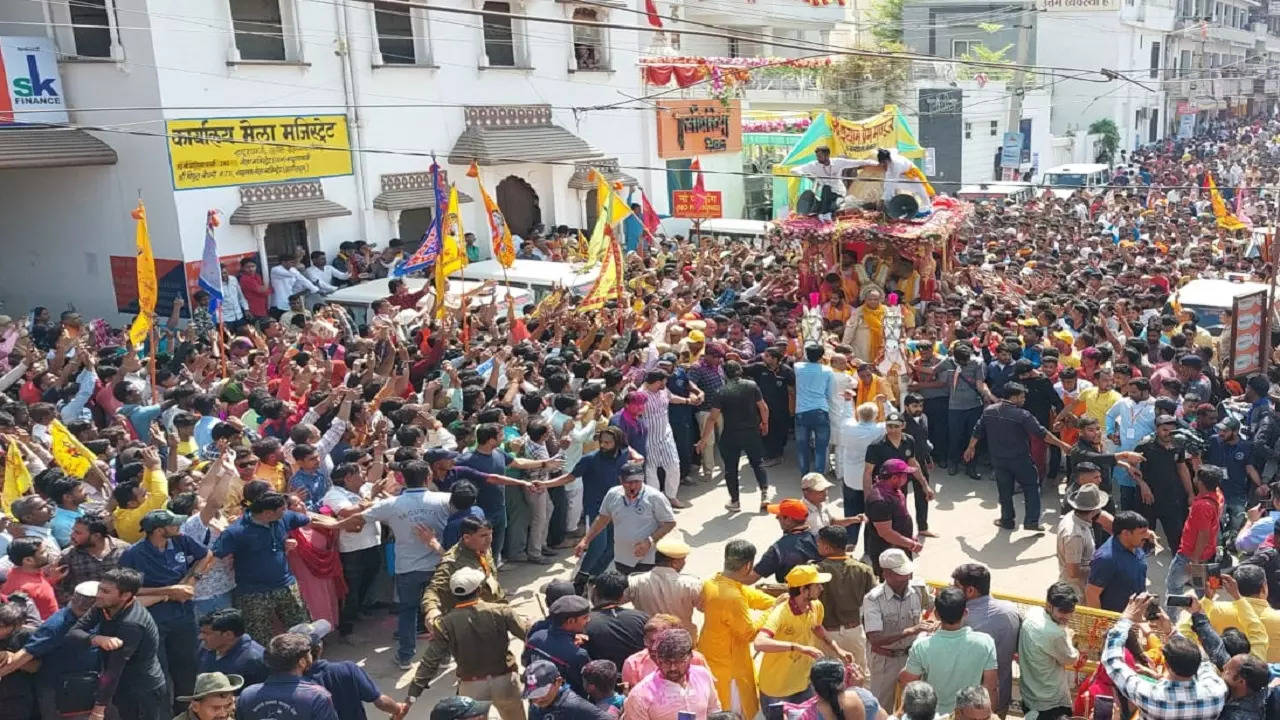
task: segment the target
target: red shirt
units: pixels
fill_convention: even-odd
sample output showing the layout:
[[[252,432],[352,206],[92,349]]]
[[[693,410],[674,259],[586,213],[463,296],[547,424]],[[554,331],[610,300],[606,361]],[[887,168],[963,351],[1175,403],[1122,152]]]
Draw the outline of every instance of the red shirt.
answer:
[[[402,294],[392,295],[385,298],[387,302],[401,310],[410,309],[414,309],[417,305],[418,301],[428,293],[431,289],[431,284],[426,284],[418,292],[406,292]]]
[[[0,594],[7,596],[15,592],[23,592],[30,598],[40,614],[42,620],[46,620],[59,609],[53,588],[41,571],[30,571],[16,567],[11,570],[4,584],[0,586]]]
[[[1217,544],[1221,508],[1216,493],[1201,493],[1192,501],[1189,514],[1185,522],[1179,547],[1177,552],[1193,562],[1205,562],[1211,560],[1214,556]],[[1206,530],[1210,533],[1209,538],[1200,557],[1192,557],[1197,535],[1201,530]]]
[[[249,306],[250,311],[254,316],[262,317],[267,315],[267,302],[271,291],[265,285],[261,276],[256,273],[241,273],[237,277],[243,294]]]

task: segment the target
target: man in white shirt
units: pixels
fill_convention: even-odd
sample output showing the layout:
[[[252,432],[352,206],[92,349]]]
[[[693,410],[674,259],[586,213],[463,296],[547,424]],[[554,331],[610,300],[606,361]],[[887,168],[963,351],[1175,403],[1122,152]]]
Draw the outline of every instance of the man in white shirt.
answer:
[[[830,220],[832,212],[845,192],[843,173],[844,169],[862,167],[872,163],[844,158],[831,158],[829,147],[821,146],[814,150],[816,160],[791,169],[793,174],[804,176],[814,181],[814,187],[801,193],[797,200],[796,209],[800,215],[818,215],[821,220]]]
[[[875,159],[857,160],[848,160],[849,166],[856,168],[878,166],[884,170],[883,191],[882,199],[886,203],[900,192],[915,195],[920,203],[921,211],[930,208],[931,202],[923,183],[918,179],[908,177],[907,173],[911,172],[916,167],[910,160],[889,149],[879,148]]]
[[[864,403],[856,408],[854,417],[844,421],[841,426],[841,438],[840,445],[841,459],[840,468],[843,475],[843,508],[845,517],[854,517],[865,512],[865,491],[863,477],[867,448],[885,435],[885,425],[875,422],[879,409],[874,403]],[[851,526],[849,532],[849,543],[857,543],[858,526]]]
[[[223,296],[222,305],[223,321],[234,329],[236,325],[244,321],[249,310],[249,305],[236,277],[228,273],[224,266],[221,271]]]
[[[271,286],[271,307],[277,310],[286,311],[290,309],[289,298],[297,292],[305,291],[318,294],[319,288],[306,277],[296,266],[295,260],[291,257],[282,256],[277,258],[270,271],[269,277]]]
[[[337,288],[335,281],[346,280],[350,278],[350,274],[341,271],[327,264],[326,254],[322,251],[315,251],[310,254],[311,265],[305,269],[305,276],[318,288],[318,292],[314,292],[308,296],[306,308],[312,308],[315,303],[320,301],[321,296],[334,292]]]

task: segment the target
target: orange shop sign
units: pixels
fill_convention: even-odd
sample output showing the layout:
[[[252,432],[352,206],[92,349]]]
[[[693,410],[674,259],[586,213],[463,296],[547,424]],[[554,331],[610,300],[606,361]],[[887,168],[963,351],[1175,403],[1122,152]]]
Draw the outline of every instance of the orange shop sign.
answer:
[[[738,151],[742,150],[741,102],[733,99],[726,105],[716,100],[659,100],[657,112],[658,140],[658,155],[663,159],[682,158]]]
[[[697,219],[710,219],[723,217],[722,191],[673,190],[672,195],[672,216],[680,218]]]

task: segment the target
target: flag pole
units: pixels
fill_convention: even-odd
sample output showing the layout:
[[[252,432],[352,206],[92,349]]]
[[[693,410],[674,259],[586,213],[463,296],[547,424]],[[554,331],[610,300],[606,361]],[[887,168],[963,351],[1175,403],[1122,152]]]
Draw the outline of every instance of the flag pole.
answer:
[[[159,404],[159,394],[157,385],[156,372],[157,333],[155,329],[153,317],[151,329],[149,331],[149,351],[148,368],[152,399],[153,404]]]
[[[225,340],[226,329],[223,311],[223,303],[219,303],[217,308],[218,316],[218,348],[221,361],[221,375],[224,379],[228,378],[228,361]]]

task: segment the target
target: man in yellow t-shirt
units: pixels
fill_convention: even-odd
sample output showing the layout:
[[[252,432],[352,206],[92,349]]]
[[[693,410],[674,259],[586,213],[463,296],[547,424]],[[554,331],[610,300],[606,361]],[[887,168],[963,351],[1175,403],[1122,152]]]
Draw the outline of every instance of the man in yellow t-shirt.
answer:
[[[168,481],[162,469],[159,455],[154,447],[147,447],[140,452],[139,459],[143,467],[141,481],[128,478],[119,482],[113,492],[117,507],[112,513],[117,536],[122,540],[129,543],[135,543],[143,538],[140,522],[143,516],[149,511],[164,508],[168,500]]]
[[[1084,405],[1084,416],[1096,420],[1102,427],[1106,428],[1106,416],[1111,407],[1123,396],[1113,388],[1114,382],[1114,374],[1110,368],[1099,368],[1095,377],[1096,385],[1081,392],[1078,397],[1078,403]]]
[[[853,663],[853,655],[833,645],[822,626],[824,608],[819,600],[823,584],[831,581],[831,574],[820,572],[815,565],[806,564],[794,567],[786,574],[789,596],[787,601],[777,604],[769,613],[754,641],[754,649],[763,654],[760,663],[758,685],[761,705],[766,720],[780,720],[783,716],[781,702],[799,703],[813,695],[809,680],[809,671],[814,661],[828,655],[842,659],[846,665]]]

